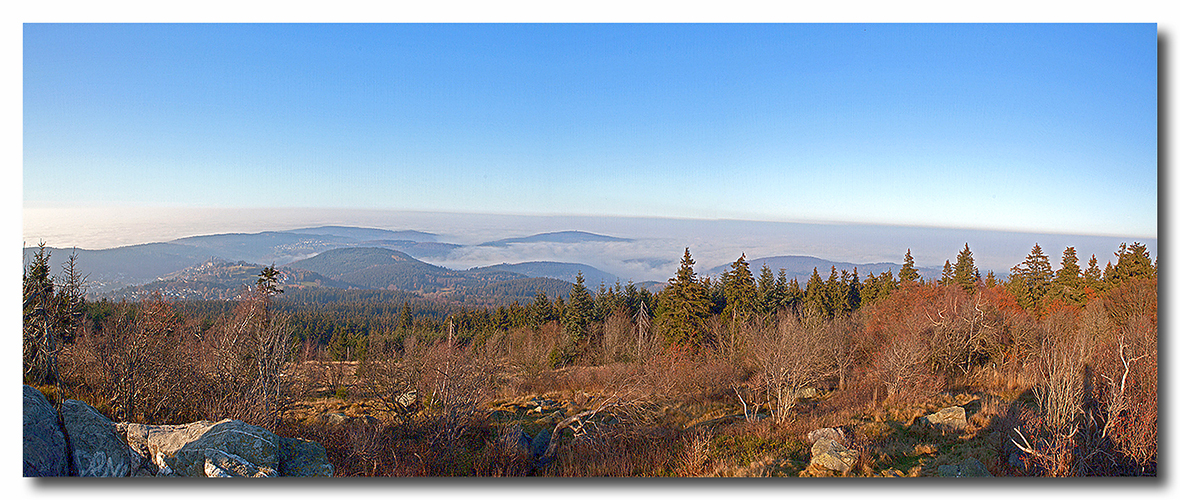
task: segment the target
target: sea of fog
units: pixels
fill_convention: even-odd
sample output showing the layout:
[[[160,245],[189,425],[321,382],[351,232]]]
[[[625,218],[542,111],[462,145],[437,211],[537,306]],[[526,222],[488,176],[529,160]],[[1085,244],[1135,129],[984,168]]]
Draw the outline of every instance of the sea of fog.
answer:
[[[171,240],[188,236],[235,232],[250,233],[332,225],[423,231],[436,234],[438,241],[468,245],[430,263],[456,269],[495,264],[545,260],[584,263],[629,280],[665,280],[674,272],[686,247],[691,250],[698,272],[731,262],[744,253],[748,260],[762,257],[800,255],[851,263],[901,262],[908,248],[919,266],[940,266],[947,260],[953,261],[965,244],[969,244],[981,272],[1005,273],[1025,258],[1034,244],[1040,244],[1057,269],[1063,249],[1075,246],[1083,269],[1093,254],[1102,268],[1123,243],[1141,242],[1147,246],[1154,260],[1157,255],[1157,238],[1117,237],[878,225],[586,216],[535,216],[334,209],[188,209],[176,208],[40,209],[28,208],[23,211],[22,237],[26,247],[44,241],[48,246],[98,249]],[[632,241],[568,243],[526,243],[499,247],[475,245],[488,241],[571,229],[628,239]]]

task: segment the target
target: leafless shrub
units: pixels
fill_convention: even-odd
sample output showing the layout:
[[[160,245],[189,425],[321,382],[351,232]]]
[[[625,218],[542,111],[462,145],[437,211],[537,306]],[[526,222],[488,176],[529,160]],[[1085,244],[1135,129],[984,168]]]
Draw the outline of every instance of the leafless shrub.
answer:
[[[402,349],[398,350],[389,336],[377,335],[370,339],[367,355],[358,366],[356,374],[362,395],[383,404],[385,410],[394,412],[401,416],[405,416],[416,402],[423,375],[427,368],[424,364],[425,349],[414,336],[407,337]]]
[[[599,362],[603,364],[633,359],[636,346],[635,339],[632,332],[636,329],[626,308],[618,308],[611,315],[607,317],[602,326],[602,330]]]
[[[111,315],[96,328],[86,327],[81,331],[65,357],[67,376],[80,396],[86,396],[98,406],[109,410],[113,419],[124,421],[162,423],[175,423],[194,419],[202,414],[199,403],[209,390],[208,381],[192,353],[199,350],[193,328],[180,323],[169,304],[157,297],[138,305],[119,304],[114,307]]]
[[[292,341],[284,316],[272,317],[268,307],[268,297],[259,293],[253,293],[239,303],[232,316],[222,321],[211,330],[204,347],[204,360],[206,373],[211,380],[214,390],[208,399],[206,414],[214,418],[235,418],[265,427],[273,427],[286,401],[281,375],[292,355]]]
[[[823,337],[826,332],[821,319],[805,315],[802,322],[791,314],[781,312],[775,328],[753,332],[750,341],[751,358],[758,372],[756,385],[765,395],[765,400],[771,402],[771,412],[779,422],[787,421],[789,412],[795,405],[803,388],[811,387],[835,372],[835,364],[827,352],[828,339]]]
[[[441,342],[425,351],[422,364],[424,368],[418,394],[428,395],[427,403],[429,414],[436,422],[430,438],[431,445],[453,450],[462,435],[483,417],[483,407],[495,393],[495,367],[485,359],[468,350]]]

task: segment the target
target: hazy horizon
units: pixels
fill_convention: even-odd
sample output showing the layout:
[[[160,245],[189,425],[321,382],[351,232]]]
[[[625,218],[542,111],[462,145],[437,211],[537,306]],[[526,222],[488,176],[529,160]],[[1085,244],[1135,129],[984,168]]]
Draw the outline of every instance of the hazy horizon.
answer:
[[[334,225],[422,231],[437,234],[439,241],[467,245],[443,259],[421,259],[452,269],[541,260],[583,263],[634,281],[663,280],[672,275],[685,246],[692,252],[698,273],[733,261],[744,252],[749,260],[771,256],[806,255],[834,261],[858,263],[901,262],[909,249],[919,267],[939,267],[947,260],[953,260],[965,243],[970,245],[980,271],[1003,273],[1024,259],[1033,244],[1040,244],[1056,269],[1065,246],[1075,246],[1083,268],[1091,255],[1097,256],[1101,268],[1112,258],[1120,243],[1142,242],[1157,259],[1156,238],[1036,233],[886,225],[590,216],[538,216],[444,213],[413,211],[323,209],[193,209],[167,208],[148,211],[137,209],[75,210],[25,210],[24,246],[34,246],[42,239],[50,247],[94,250],[145,243],[164,242],[190,236],[226,233],[252,233]],[[636,240],[629,242],[593,242],[573,244],[517,244],[507,248],[472,246],[504,238],[567,230],[577,230]]]

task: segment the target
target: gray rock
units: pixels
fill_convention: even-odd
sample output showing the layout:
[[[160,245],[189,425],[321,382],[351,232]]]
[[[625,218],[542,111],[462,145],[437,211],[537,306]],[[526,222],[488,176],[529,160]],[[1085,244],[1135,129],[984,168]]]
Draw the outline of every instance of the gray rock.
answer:
[[[538,431],[537,435],[532,439],[530,444],[531,448],[531,453],[534,459],[540,459],[546,453],[553,432],[547,428]]]
[[[349,421],[349,417],[342,413],[325,413],[322,418],[328,425],[337,426],[343,425]]]
[[[204,472],[206,477],[276,477],[279,473],[273,468],[256,466],[243,457],[216,449],[205,452]]]
[[[65,438],[58,423],[57,413],[44,395],[39,390],[24,384],[23,389],[23,476],[28,477],[51,477],[68,475],[68,468]]]
[[[849,449],[835,440],[828,438],[820,438],[813,445],[811,451],[812,452],[811,465],[820,467],[839,472],[848,472],[855,464],[859,457],[859,451]]]
[[[327,459],[326,450],[318,443],[301,439],[279,437],[264,429],[235,420],[224,420],[219,422],[200,421],[182,425],[147,425],[126,423],[119,426],[133,451],[158,467],[157,475],[169,475],[217,477],[329,476],[333,475],[333,467]]]
[[[823,438],[831,439],[843,445],[847,443],[843,429],[839,428],[821,428],[808,433],[807,438],[810,443],[814,443]]]
[[[210,461],[222,468],[226,461],[248,463],[257,469],[279,470],[279,444],[277,436],[264,429],[235,420],[224,420],[214,424],[197,438],[183,445],[170,456],[164,456],[165,463],[177,475],[193,477],[205,476],[205,462]]]
[[[933,414],[920,418],[919,423],[930,426],[945,426],[950,428],[959,430],[964,429],[968,426],[965,409],[958,406],[944,408]]]
[[[279,473],[283,476],[314,477],[329,477],[333,475],[333,467],[328,460],[325,448],[319,443],[302,439],[280,437],[280,452]]]
[[[76,400],[62,401],[61,414],[65,432],[72,452],[72,462],[76,475],[84,477],[123,477],[128,475],[131,469],[131,450],[118,434],[115,424],[86,403]]]
[[[413,405],[418,401],[418,394],[416,390],[412,390],[397,396],[396,403],[404,408],[409,408]]]
[[[198,421],[187,424],[177,425],[151,425],[131,423],[118,423],[117,427],[133,453],[140,462],[139,474],[152,473],[151,468],[155,468],[154,474],[163,476],[176,475],[165,458],[173,455],[188,443],[198,439],[214,425],[209,421]]]
[[[958,464],[939,466],[938,473],[939,477],[992,477],[992,475],[982,463],[977,459],[973,457],[969,457]]]

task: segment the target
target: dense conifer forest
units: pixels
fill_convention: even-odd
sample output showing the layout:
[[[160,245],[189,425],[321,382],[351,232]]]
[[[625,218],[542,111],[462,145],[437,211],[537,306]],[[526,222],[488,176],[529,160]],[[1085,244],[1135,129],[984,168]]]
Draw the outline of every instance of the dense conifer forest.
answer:
[[[574,283],[504,282],[481,297],[439,297],[395,290],[281,289],[273,267],[265,268],[250,291],[237,301],[88,301],[72,258],[62,270],[52,270],[44,247],[23,270],[23,379],[54,399],[82,399],[114,420],[161,424],[232,418],[324,443],[338,475],[737,476],[934,476],[971,458],[996,476],[1073,476],[1156,475],[1158,434],[1157,263],[1142,244],[1121,245],[1104,269],[1067,247],[1055,265],[1038,245],[1003,279],[978,271],[969,245],[946,263],[939,279],[921,279],[908,251],[901,269],[875,274],[816,268],[804,283],[768,267],[753,270],[741,254],[719,278],[699,277],[689,248],[665,288],[655,293],[630,283],[588,287],[580,273]],[[838,429],[853,459],[845,471],[818,464],[808,434],[823,428]],[[967,420],[951,429],[927,424],[930,415],[945,407],[962,407]]]

